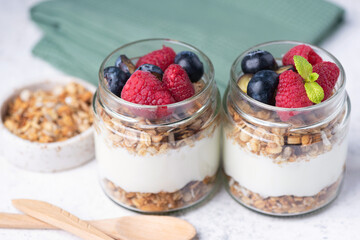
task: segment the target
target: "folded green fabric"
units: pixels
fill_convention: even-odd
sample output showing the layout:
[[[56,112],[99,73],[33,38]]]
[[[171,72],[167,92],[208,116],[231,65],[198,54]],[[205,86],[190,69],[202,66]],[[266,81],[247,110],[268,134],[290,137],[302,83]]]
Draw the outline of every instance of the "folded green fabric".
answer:
[[[258,43],[274,40],[294,40],[317,44],[333,30],[343,17],[344,10],[331,3],[320,0],[225,0],[221,1],[213,0],[188,0],[174,1],[162,0],[158,1],[110,0],[54,0],[35,5],[31,10],[31,19],[44,31],[44,36],[33,49],[33,53],[67,73],[97,84],[98,70],[103,59],[112,51],[123,44],[140,39],[161,37],[175,39],[190,43],[206,53],[215,66],[215,77],[221,91],[225,90],[229,77],[230,65],[241,52]]]

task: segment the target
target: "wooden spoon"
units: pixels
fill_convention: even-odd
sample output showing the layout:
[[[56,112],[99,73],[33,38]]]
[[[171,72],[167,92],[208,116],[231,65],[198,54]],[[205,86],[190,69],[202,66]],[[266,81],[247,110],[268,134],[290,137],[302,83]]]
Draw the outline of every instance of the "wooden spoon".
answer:
[[[83,239],[90,240],[114,240],[114,238],[110,237],[87,222],[83,221],[70,213],[58,207],[53,205],[46,202],[34,200],[26,199],[15,199],[17,200],[12,200],[12,204],[19,210],[33,217],[43,221],[57,227],[69,232]]]
[[[192,225],[184,220],[178,218],[167,216],[134,215],[136,216],[129,216],[112,219],[89,221],[89,223],[110,236],[119,239],[146,240],[151,240],[155,239],[160,240],[166,240],[170,239],[179,240],[186,240],[193,239],[196,235],[196,230]],[[55,227],[31,217],[25,215],[4,213],[0,213],[0,228],[18,228],[33,229],[57,229]]]

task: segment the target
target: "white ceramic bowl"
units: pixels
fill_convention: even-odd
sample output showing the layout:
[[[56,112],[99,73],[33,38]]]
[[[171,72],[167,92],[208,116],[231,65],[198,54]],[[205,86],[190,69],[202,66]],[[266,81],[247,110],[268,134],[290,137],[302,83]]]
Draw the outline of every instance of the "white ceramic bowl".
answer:
[[[75,82],[80,84],[93,93],[95,92],[95,87],[92,85],[82,80],[72,77],[62,76],[60,77],[52,77],[45,80],[35,82],[31,84],[18,89],[15,89],[8,93],[0,102],[0,154],[11,163],[17,166],[31,171],[48,172],[55,172],[73,168],[81,165],[93,159],[94,157],[94,150],[93,127],[91,127],[82,133],[64,141],[51,143],[41,143],[28,141],[21,138],[10,132],[3,124],[3,120],[8,103],[24,89],[35,90],[37,89],[50,90],[59,84],[64,85],[69,82]]]

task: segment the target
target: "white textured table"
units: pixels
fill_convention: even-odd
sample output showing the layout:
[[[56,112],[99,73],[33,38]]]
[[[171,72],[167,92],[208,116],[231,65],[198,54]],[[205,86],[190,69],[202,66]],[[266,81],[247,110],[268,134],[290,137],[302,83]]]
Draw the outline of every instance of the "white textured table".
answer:
[[[265,216],[251,211],[239,205],[221,188],[208,202],[190,210],[176,214],[192,223],[197,229],[200,239],[212,240],[239,239],[350,239],[360,239],[360,160],[360,111],[358,106],[360,98],[360,82],[357,76],[360,76],[359,60],[360,56],[360,1],[354,0],[336,0],[347,11],[344,25],[321,45],[336,56],[344,66],[347,76],[347,87],[352,103],[352,114],[350,134],[350,141],[345,182],[339,197],[327,208],[312,214],[301,217],[289,218],[277,218]],[[84,219],[95,219],[116,217],[135,214],[116,205],[106,197],[99,186],[95,161],[73,170],[54,174],[43,174],[24,171],[8,164],[5,160],[0,158],[0,212],[16,212],[11,203],[12,198],[29,198],[45,200],[60,206]],[[40,32],[30,21],[28,15],[28,9],[37,0],[15,1],[0,0],[0,96],[8,89],[36,79],[59,73],[56,69],[44,62],[31,56],[31,48],[41,36]],[[0,229],[0,240],[21,239],[50,239],[55,240],[78,239],[72,235],[58,230],[14,230]]]

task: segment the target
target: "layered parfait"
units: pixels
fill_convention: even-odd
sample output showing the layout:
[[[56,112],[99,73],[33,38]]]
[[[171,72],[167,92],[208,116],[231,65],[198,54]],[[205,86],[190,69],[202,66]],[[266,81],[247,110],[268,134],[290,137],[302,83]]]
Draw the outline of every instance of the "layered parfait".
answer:
[[[129,47],[120,48],[107,59],[100,73],[100,84],[94,104],[96,134],[95,135],[96,156],[100,172],[102,185],[106,193],[116,202],[123,206],[137,211],[148,212],[163,212],[180,209],[198,202],[210,193],[214,186],[219,164],[219,140],[220,136],[219,119],[219,94],[214,82],[212,66],[209,60],[200,52],[193,48],[187,49],[185,44],[181,44],[168,40],[150,40],[134,43],[131,47],[141,49],[152,49],[162,43],[162,48],[147,53],[139,58],[135,55],[124,55]],[[115,60],[115,66],[109,66],[114,55],[120,56]],[[183,50],[176,53],[173,48]],[[133,54],[129,50],[127,54]]]
[[[340,64],[333,56],[321,49],[309,45],[293,42],[274,42],[262,45],[240,56],[235,62],[232,69],[232,80],[225,96],[224,107],[226,117],[224,127],[224,172],[226,176],[226,185],[231,195],[238,201],[248,207],[261,212],[274,215],[295,215],[312,211],[325,205],[336,197],[343,177],[347,148],[347,136],[350,104],[344,89],[345,83],[344,73]]]

